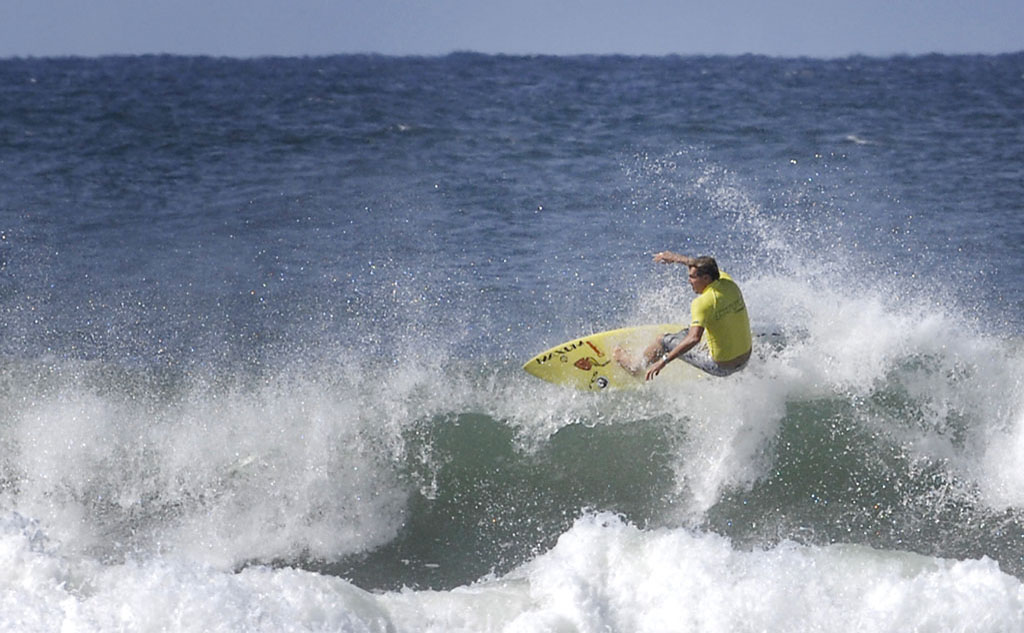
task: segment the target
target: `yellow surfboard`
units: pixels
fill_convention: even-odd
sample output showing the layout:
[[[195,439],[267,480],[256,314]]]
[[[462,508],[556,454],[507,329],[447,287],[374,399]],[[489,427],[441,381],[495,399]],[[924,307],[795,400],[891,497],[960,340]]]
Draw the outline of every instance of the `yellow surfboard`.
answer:
[[[622,328],[593,334],[574,339],[538,354],[523,366],[528,373],[550,382],[574,387],[583,390],[627,389],[639,387],[645,382],[644,375],[634,376],[617,363],[612,355],[616,347],[621,347],[633,358],[639,359],[646,347],[652,343],[657,336],[681,330],[689,326],[675,324],[661,324]],[[657,377],[657,381],[688,379],[699,377],[703,373],[683,361],[676,361],[669,364]]]

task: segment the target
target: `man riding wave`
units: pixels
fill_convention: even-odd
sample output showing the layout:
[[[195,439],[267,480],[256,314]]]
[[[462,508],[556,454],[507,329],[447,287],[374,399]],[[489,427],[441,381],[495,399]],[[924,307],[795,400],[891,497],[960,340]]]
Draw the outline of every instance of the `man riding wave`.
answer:
[[[650,380],[657,376],[669,362],[678,358],[712,375],[723,377],[741,370],[749,360],[752,348],[752,338],[746,306],[739,287],[728,274],[719,271],[717,263],[713,257],[690,257],[664,250],[653,257],[656,263],[683,263],[689,268],[689,283],[697,296],[691,303],[691,322],[688,329],[660,336],[643,352],[644,365],[639,365],[621,349],[615,349],[615,360],[630,372],[638,375],[645,370],[645,379]],[[707,354],[693,350],[707,332]]]

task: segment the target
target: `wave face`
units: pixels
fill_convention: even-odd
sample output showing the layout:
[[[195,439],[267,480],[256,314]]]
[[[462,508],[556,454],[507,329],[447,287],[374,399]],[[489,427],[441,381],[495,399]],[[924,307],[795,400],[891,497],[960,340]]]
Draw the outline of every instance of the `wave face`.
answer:
[[[454,55],[437,59],[357,57],[241,61],[166,57],[0,61],[0,159],[9,175],[0,184],[0,571],[0,630],[665,631],[794,631],[1019,630],[1022,618],[1024,457],[1022,187],[1021,56],[819,60],[749,58],[530,58]],[[526,375],[520,365],[536,352],[585,332],[644,323],[686,321],[692,293],[679,269],[651,264],[651,253],[666,249],[715,255],[743,289],[757,336],[751,365],[736,376],[597,394],[568,391]]]

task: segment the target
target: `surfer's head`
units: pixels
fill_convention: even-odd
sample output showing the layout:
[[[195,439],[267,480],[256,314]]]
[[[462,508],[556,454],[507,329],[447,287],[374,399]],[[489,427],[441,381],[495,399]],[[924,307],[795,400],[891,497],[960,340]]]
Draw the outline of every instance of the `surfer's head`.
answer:
[[[697,294],[701,293],[707,286],[720,277],[720,273],[716,262],[714,258],[707,256],[702,256],[693,259],[689,266],[689,279],[691,286]]]

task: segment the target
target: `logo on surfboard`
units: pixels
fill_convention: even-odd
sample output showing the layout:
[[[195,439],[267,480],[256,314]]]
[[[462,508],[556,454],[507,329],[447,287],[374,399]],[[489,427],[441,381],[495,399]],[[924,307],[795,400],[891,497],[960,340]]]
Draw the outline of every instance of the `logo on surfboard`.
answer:
[[[582,357],[573,364],[579,369],[585,371],[590,371],[594,366],[603,367],[609,364],[611,361],[606,361],[602,363],[591,357]]]
[[[595,345],[591,342],[585,339],[581,339],[552,350],[545,354],[540,355],[535,359],[537,363],[543,365],[550,361],[557,355],[560,361],[564,363],[569,361],[567,354],[587,345],[596,353],[598,357],[603,357],[604,353]],[[579,360],[576,365],[579,366]],[[594,363],[602,366],[602,364]]]

